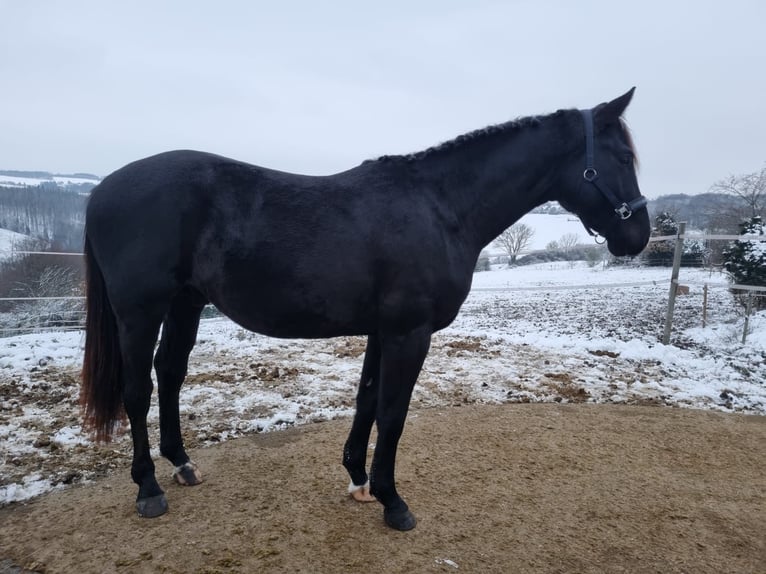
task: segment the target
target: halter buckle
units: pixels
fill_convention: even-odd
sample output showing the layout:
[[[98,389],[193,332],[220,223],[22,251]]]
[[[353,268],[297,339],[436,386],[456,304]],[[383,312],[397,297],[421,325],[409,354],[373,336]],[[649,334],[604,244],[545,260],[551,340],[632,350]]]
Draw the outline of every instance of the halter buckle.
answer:
[[[597,170],[595,168],[589,167],[584,170],[583,174],[583,178],[588,182],[592,182],[597,178],[598,174]]]
[[[627,203],[623,203],[622,205],[618,207],[614,210],[617,215],[623,220],[630,218],[632,214],[632,211],[630,207]]]

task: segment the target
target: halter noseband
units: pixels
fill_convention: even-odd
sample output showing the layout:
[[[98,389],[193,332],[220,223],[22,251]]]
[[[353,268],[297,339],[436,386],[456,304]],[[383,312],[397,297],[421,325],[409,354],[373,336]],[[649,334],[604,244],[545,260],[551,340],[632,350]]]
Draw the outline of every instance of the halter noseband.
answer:
[[[595,167],[594,154],[594,127],[592,109],[580,110],[584,121],[586,145],[586,167],[583,173],[583,179],[594,186],[612,205],[617,216],[622,220],[630,218],[634,211],[646,206],[648,201],[646,197],[640,196],[628,202],[621,201],[608,187],[598,181],[598,172]],[[597,235],[586,225],[586,230],[592,235]]]

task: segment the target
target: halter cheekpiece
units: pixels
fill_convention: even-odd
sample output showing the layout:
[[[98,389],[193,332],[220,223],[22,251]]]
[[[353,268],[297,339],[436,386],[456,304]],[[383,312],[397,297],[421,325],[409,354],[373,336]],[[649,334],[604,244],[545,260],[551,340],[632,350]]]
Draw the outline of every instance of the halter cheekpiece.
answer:
[[[583,172],[583,179],[587,182],[595,186],[598,191],[613,205],[615,213],[623,220],[630,218],[634,211],[646,206],[648,201],[646,197],[642,196],[635,198],[628,202],[621,201],[606,185],[598,181],[598,172],[595,167],[594,150],[594,127],[592,109],[580,110],[584,122],[586,146],[586,166]]]

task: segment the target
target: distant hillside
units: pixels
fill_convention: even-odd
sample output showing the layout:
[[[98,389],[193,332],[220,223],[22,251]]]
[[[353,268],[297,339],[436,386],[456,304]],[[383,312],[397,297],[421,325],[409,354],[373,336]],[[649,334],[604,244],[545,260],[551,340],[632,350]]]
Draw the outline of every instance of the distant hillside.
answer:
[[[45,244],[57,250],[78,251],[82,248],[85,208],[90,191],[71,191],[55,182],[38,184],[34,186],[26,185],[0,186],[0,228],[43,240]]]
[[[548,202],[544,204],[533,209],[530,213],[535,214],[544,214],[557,215],[569,213],[557,202]]]
[[[718,232],[727,232],[736,233],[739,224],[748,213],[740,199],[732,195],[717,193],[703,193],[697,195],[675,194],[662,196],[649,201],[648,207],[652,221],[656,215],[665,212],[670,213],[676,221],[686,221],[689,226],[697,229]]]
[[[100,177],[92,174],[84,173],[62,174],[40,171],[31,171],[9,170],[0,170],[0,175],[12,176],[24,178],[41,178],[66,177],[86,179],[96,180],[97,181],[101,179]]]
[[[16,232],[35,239],[42,240],[44,245],[57,250],[78,251],[82,248],[85,206],[90,192],[101,180],[98,176],[86,173],[56,173],[41,171],[0,170],[0,228]]]
[[[100,182],[101,178],[95,175],[85,173],[63,174],[39,171],[0,170],[0,187],[13,188],[29,188],[41,186],[47,189],[58,189],[72,192],[87,193]]]

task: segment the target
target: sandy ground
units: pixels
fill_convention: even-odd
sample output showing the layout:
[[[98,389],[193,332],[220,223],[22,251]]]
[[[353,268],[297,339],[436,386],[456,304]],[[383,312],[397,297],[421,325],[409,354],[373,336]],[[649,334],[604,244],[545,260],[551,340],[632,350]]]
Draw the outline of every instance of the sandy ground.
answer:
[[[134,512],[135,489],[128,476],[128,462],[92,484],[78,485],[0,509],[0,572],[149,572],[188,573],[279,572],[605,572],[766,573],[766,417],[644,406],[525,404],[416,409],[411,412],[399,452],[399,489],[419,519],[418,528],[405,534],[385,528],[381,505],[353,503],[344,492],[348,480],[339,458],[350,420],[335,420],[241,438],[191,452],[207,477],[203,486],[188,488],[173,485],[167,463],[159,462],[160,480],[169,495],[170,513],[155,520],[139,519]]]

